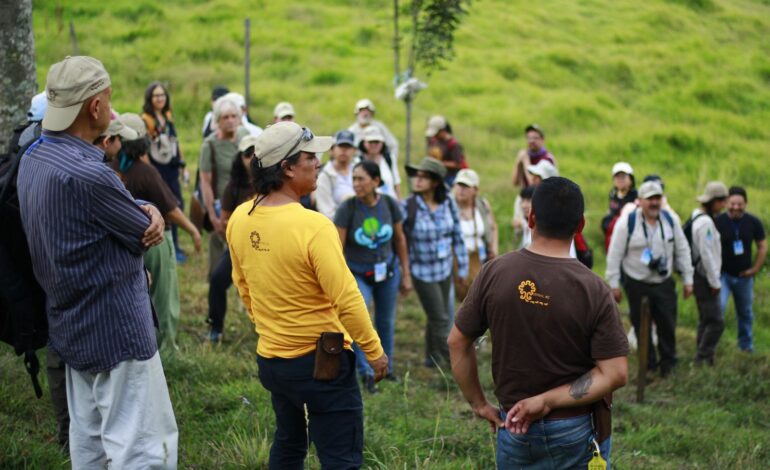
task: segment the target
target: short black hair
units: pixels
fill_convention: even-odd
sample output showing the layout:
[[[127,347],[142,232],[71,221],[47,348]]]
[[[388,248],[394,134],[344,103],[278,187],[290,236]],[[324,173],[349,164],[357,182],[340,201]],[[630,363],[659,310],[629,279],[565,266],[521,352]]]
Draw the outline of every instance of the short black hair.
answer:
[[[748,201],[747,193],[744,187],[738,186],[731,186],[728,191],[728,196],[738,195],[742,196],[744,198],[745,202],[749,202]]]
[[[563,240],[571,238],[576,232],[584,214],[584,198],[580,187],[569,179],[561,177],[550,177],[537,185],[532,198],[532,211],[535,215],[537,232],[545,237]]]
[[[529,199],[531,200],[534,193],[534,191],[536,187],[535,185],[531,185],[525,187],[521,190],[519,195],[521,199]]]
[[[284,170],[282,162],[286,161],[287,165],[294,165],[298,162],[302,152],[297,152],[278,163],[266,168],[260,166],[258,158],[252,158],[250,163],[251,167],[253,185],[257,194],[263,195],[267,195],[282,188],[285,181],[284,176]]]

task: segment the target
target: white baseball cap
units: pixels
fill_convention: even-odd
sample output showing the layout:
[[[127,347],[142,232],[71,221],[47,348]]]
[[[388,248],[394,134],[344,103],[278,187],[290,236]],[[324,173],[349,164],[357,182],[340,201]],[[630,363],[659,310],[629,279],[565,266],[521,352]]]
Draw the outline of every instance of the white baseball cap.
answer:
[[[426,137],[433,137],[440,131],[447,127],[447,121],[445,117],[440,115],[436,115],[429,118],[427,129],[425,133]]]
[[[281,119],[287,116],[296,116],[293,106],[288,102],[281,102],[276,105],[274,112],[274,117]]]
[[[354,114],[358,114],[362,109],[368,109],[372,112],[375,112],[375,107],[373,103],[370,99],[362,99],[358,101],[357,102],[355,108]]]
[[[529,166],[527,169],[528,172],[534,175],[539,176],[544,180],[552,177],[559,176],[558,170],[549,160],[542,159],[535,165]]]
[[[139,139],[139,134],[135,130],[125,125],[121,120],[121,116],[113,108],[112,113],[112,117],[108,129],[101,136],[119,136],[127,141]]]
[[[629,175],[633,175],[633,168],[629,163],[625,162],[619,162],[614,164],[612,170],[612,175],[614,176],[619,173],[624,173]]]

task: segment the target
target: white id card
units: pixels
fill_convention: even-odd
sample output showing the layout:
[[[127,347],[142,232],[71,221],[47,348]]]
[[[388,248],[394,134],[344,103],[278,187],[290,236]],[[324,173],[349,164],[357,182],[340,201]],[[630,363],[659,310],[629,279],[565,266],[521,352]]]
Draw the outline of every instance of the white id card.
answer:
[[[742,240],[734,240],[733,245],[734,255],[739,256],[743,254],[744,254],[744,246]]]
[[[651,248],[645,248],[640,258],[641,263],[645,265],[648,265],[652,258],[652,253],[650,249]]]
[[[437,257],[441,259],[445,258],[449,256],[449,244],[446,240],[442,240],[437,243]]]
[[[374,264],[374,281],[377,283],[384,281],[387,277],[388,271],[386,262],[382,262]]]

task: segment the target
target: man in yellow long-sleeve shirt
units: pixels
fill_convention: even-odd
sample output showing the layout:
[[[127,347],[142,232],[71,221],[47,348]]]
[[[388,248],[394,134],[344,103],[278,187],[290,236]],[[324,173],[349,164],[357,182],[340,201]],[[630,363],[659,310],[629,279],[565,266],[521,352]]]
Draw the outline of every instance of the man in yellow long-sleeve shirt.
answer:
[[[257,198],[239,206],[230,218],[226,233],[233,265],[233,279],[260,336],[257,351],[260,381],[271,393],[277,428],[271,449],[269,468],[274,469],[303,468],[308,436],[315,445],[323,468],[359,468],[362,464],[363,438],[363,405],[355,374],[355,358],[350,347],[354,340],[364,352],[379,381],[387,372],[388,362],[357,285],[345,262],[338,234],[332,222],[321,214],[304,209],[298,199],[315,189],[319,165],[316,152],[326,152],[332,144],[332,137],[315,137],[310,130],[291,122],[280,122],[269,127],[255,140],[252,170]],[[345,335],[338,378],[326,381],[313,379],[317,340],[323,332],[340,332]],[[309,419],[306,424],[305,406]]]

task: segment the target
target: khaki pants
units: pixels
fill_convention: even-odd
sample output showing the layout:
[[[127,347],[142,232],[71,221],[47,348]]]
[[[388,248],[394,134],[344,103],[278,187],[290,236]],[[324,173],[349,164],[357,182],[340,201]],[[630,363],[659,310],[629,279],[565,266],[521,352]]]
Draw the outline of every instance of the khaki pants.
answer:
[[[80,372],[66,365],[67,396],[71,419],[70,432],[70,452],[73,470],[98,468],[131,469],[173,469],[177,468],[178,442],[178,431],[159,355],[157,351],[153,357],[146,361],[128,360],[120,363],[111,370],[99,373]]]

